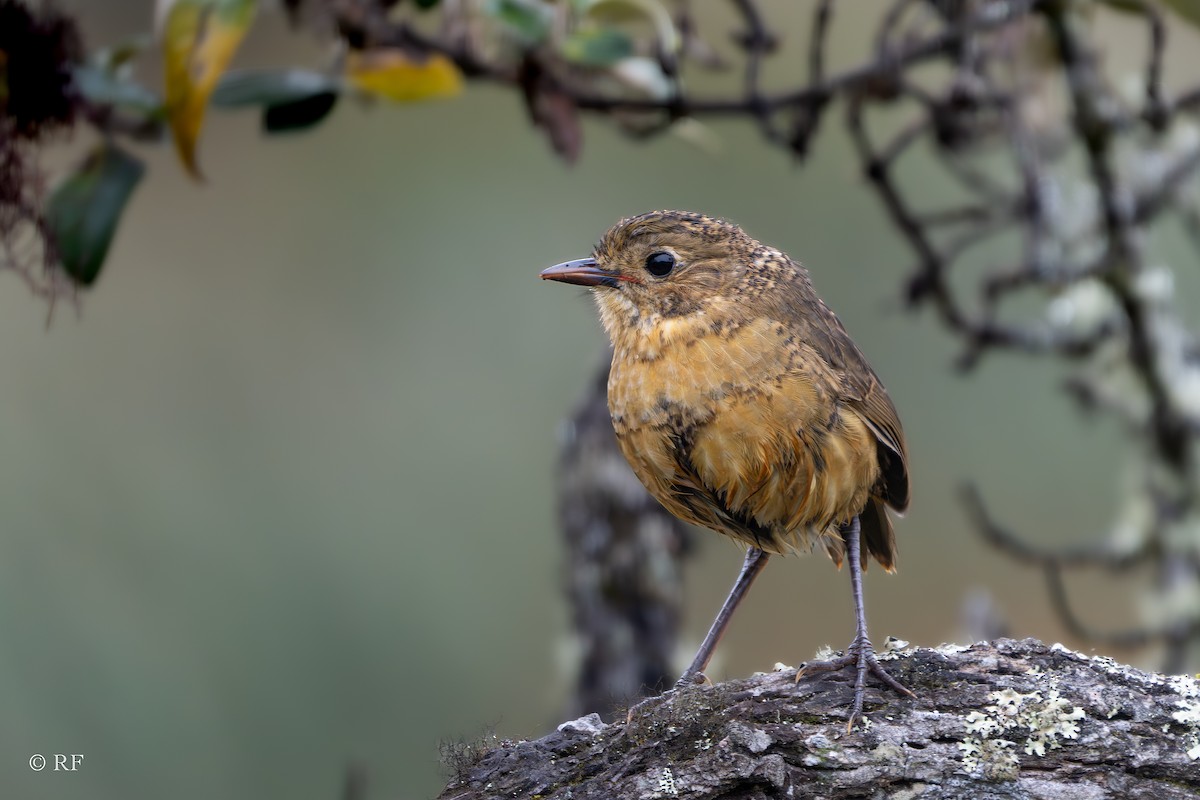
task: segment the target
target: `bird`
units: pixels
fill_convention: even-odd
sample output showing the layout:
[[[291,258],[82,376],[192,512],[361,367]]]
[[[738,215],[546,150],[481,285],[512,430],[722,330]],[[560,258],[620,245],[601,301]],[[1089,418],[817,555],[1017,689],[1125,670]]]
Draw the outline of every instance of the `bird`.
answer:
[[[735,610],[771,557],[823,548],[838,568],[847,563],[855,612],[855,637],[839,657],[802,663],[795,680],[820,672],[854,668],[854,693],[847,730],[862,716],[868,673],[901,695],[915,696],[881,666],[868,635],[861,576],[871,558],[893,573],[898,549],[888,509],[905,512],[910,500],[907,448],[898,413],[883,384],[835,314],[816,293],[808,270],[782,251],[757,241],[732,222],[694,212],[661,210],[621,219],[603,235],[590,257],[563,262],[541,271],[540,278],[590,288],[613,349],[607,392],[610,417],[622,453],[648,492],[679,519],[720,533],[748,546],[740,573],[695,656],[676,686],[699,682]]]

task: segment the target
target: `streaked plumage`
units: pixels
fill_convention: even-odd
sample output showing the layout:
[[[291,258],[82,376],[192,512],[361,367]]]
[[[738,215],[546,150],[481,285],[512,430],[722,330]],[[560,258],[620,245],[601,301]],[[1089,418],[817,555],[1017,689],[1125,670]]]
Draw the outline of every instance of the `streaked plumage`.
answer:
[[[863,547],[890,571],[895,563],[895,539],[883,503],[903,512],[909,500],[905,444],[897,412],[881,383],[837,318],[815,294],[807,271],[784,253],[755,241],[734,225],[697,214],[654,212],[621,221],[605,235],[593,254],[600,267],[628,276],[619,290],[593,292],[615,351],[609,383],[609,405],[621,449],[651,494],[679,517],[776,554],[809,549],[818,539],[839,565],[844,553],[836,528],[863,510]],[[650,283],[642,266],[648,254],[666,249],[675,252],[681,266],[665,281]]]
[[[881,382],[841,324],[815,292],[807,271],[785,253],[756,241],[731,223],[694,213],[662,210],[624,219],[606,233],[590,257],[543,270],[542,277],[591,287],[614,351],[608,387],[609,408],[621,450],[648,491],[675,515],[750,545],[742,571],[681,683],[702,673],[733,612],[771,555],[807,550],[819,542],[838,566],[848,559],[856,613],[856,636],[843,657],[805,665],[797,675],[855,665],[857,673],[850,725],[862,713],[866,675],[870,672],[896,691],[912,696],[880,666],[867,635],[860,576],[869,555],[891,572],[896,560],[895,537],[886,507],[902,512],[909,504],[908,458],[898,414]]]

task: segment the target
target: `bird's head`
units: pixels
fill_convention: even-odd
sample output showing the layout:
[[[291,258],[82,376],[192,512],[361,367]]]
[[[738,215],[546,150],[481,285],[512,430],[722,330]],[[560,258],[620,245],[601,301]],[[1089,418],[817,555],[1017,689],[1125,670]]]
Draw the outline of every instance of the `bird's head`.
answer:
[[[604,234],[591,257],[563,263],[542,271],[541,278],[592,287],[604,326],[615,340],[620,333],[655,326],[663,320],[700,313],[752,299],[757,285],[767,280],[773,264],[783,260],[797,269],[801,269],[778,251],[763,246],[732,223],[698,214],[678,211],[655,211],[622,220]]]

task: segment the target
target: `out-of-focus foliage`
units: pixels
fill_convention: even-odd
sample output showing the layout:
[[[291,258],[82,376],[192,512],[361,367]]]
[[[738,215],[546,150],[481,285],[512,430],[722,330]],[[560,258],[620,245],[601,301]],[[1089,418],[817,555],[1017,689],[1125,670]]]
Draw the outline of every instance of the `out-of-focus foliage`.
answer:
[[[46,213],[47,223],[58,249],[58,257],[65,272],[81,285],[91,285],[99,274],[126,203],[145,171],[142,163],[108,140],[98,145],[76,172],[58,186],[48,202]]]
[[[257,7],[256,0],[169,0],[161,22],[165,77],[165,99],[168,118],[181,161],[192,177],[201,178],[196,159],[196,145],[209,98],[249,28]]]
[[[392,48],[367,51],[351,51],[346,58],[346,76],[350,84],[363,92],[397,102],[405,102],[457,95],[461,91],[462,79],[457,67],[446,56],[436,53],[420,58],[415,58],[402,50]]]
[[[336,105],[342,87],[339,81],[325,74],[308,70],[292,69],[274,71],[268,70],[233,72],[226,74],[212,96],[211,101],[214,106],[229,108],[262,107],[263,132],[276,133],[301,130],[312,127],[326,118]]]
[[[666,6],[658,0],[475,0],[443,6],[434,0],[400,3],[386,19],[373,17],[371,4],[363,4],[357,17],[340,4],[290,2],[284,8],[293,17],[306,9],[334,24],[319,29],[337,31],[336,46],[325,64],[287,66],[272,70],[227,71],[259,10],[258,0],[161,0],[157,7],[156,36],[164,60],[162,93],[137,81],[132,69],[153,39],[146,35],[82,58],[76,46],[65,48],[53,39],[42,48],[0,43],[11,69],[24,66],[23,52],[34,52],[54,68],[40,72],[65,76],[55,85],[40,86],[37,94],[61,107],[61,119],[72,120],[78,107],[102,136],[151,141],[159,139],[165,121],[186,173],[200,180],[198,149],[207,108],[259,108],[264,132],[272,134],[309,129],[327,119],[344,94],[403,103],[458,95],[463,83],[462,63],[473,72],[521,84],[532,120],[546,132],[556,152],[573,161],[583,144],[573,92],[590,85],[598,91],[662,101],[677,90],[669,68],[680,51],[681,36]],[[49,271],[58,270],[78,285],[88,285],[98,277],[108,247],[86,247],[87,262],[55,263],[54,256],[80,252],[78,239],[43,248]],[[108,220],[105,229],[113,231],[121,209],[86,209],[79,204],[106,202],[106,192],[80,192],[77,183],[62,190],[73,219]],[[427,38],[422,23],[436,15],[441,29],[461,32],[457,49]],[[1,84],[6,114],[18,125],[26,92]],[[31,19],[21,0],[5,0],[0,9],[5,15]],[[38,228],[51,234],[63,232],[61,215],[52,225],[41,225],[36,207],[30,215]],[[15,33],[24,28],[11,22],[0,27]],[[137,157],[126,152],[123,163],[132,166]]]

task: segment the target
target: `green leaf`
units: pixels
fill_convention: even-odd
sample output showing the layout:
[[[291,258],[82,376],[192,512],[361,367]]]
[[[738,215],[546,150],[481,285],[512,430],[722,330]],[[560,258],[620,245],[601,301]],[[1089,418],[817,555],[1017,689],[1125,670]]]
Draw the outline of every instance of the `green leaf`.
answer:
[[[94,65],[110,73],[129,69],[137,58],[153,44],[153,37],[149,35],[137,35],[115,45],[99,49],[90,56],[89,61]]]
[[[633,43],[629,37],[622,32],[610,29],[595,28],[577,31],[566,38],[561,47],[561,54],[569,61],[583,66],[594,67],[604,67],[609,66],[633,54]]]
[[[82,96],[94,104],[129,109],[151,116],[160,116],[164,110],[163,100],[153,92],[130,80],[119,78],[111,72],[96,66],[83,65],[73,68],[73,84]]]
[[[341,87],[337,80],[319,72],[297,69],[283,70],[244,70],[232,71],[224,75],[216,87],[210,99],[212,105],[228,108],[251,106],[271,106],[289,104],[332,92],[336,93]]]
[[[490,0],[485,7],[486,13],[500,21],[511,30],[527,45],[537,44],[547,36],[554,14],[553,8],[540,0]]]
[[[107,141],[98,146],[75,172],[56,188],[47,204],[46,221],[55,243],[58,258],[64,271],[78,283],[87,286],[95,281],[101,270],[119,220],[129,198],[145,171],[142,162]]]
[[[590,0],[586,5],[585,14],[592,19],[600,21],[619,22],[639,18],[649,19],[655,27],[660,45],[666,53],[675,53],[679,51],[681,39],[670,13],[664,5],[656,0]]]
[[[265,132],[272,134],[300,131],[314,126],[324,119],[332,110],[339,96],[338,92],[325,92],[290,102],[271,105],[264,110],[263,127]]]

